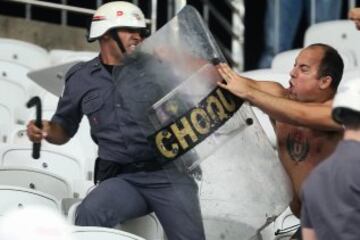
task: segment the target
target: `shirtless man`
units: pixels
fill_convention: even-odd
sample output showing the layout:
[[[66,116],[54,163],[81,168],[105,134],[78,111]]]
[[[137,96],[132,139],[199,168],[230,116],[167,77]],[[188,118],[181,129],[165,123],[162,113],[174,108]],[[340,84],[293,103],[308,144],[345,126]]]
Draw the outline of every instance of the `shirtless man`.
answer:
[[[279,157],[291,180],[294,194],[290,207],[294,214],[299,218],[301,206],[299,199],[299,195],[303,181],[317,164],[329,156],[334,150],[338,142],[342,137],[342,127],[331,118],[331,104],[338,85],[342,77],[343,69],[343,62],[336,50],[329,46],[322,44],[313,44],[302,50],[297,57],[293,68],[290,73],[289,87],[287,89],[278,83],[269,81],[257,81],[239,76],[225,64],[220,64],[216,67],[225,81],[218,83],[220,87],[226,89],[267,113],[271,119],[276,133]]]

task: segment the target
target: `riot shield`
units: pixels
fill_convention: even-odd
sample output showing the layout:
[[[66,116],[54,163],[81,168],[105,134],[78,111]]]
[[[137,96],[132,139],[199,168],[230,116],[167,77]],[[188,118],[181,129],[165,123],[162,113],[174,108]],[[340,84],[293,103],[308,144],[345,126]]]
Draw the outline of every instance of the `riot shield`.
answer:
[[[288,206],[291,193],[289,181],[271,145],[248,104],[224,90],[217,87],[217,82],[222,80],[213,63],[225,60],[209,31],[194,8],[187,6],[172,20],[140,45],[135,52],[125,58],[122,65],[115,67],[113,73],[117,89],[122,99],[130,110],[132,121],[136,122],[154,152],[155,160],[161,163],[168,173],[168,180],[172,182],[184,209],[196,218],[200,215],[196,205],[200,205],[202,222],[205,230],[206,239],[250,239],[256,237],[259,230]],[[195,184],[192,189],[185,190],[181,186],[185,181],[182,175],[191,178]],[[189,205],[189,200],[193,202],[192,206]]]

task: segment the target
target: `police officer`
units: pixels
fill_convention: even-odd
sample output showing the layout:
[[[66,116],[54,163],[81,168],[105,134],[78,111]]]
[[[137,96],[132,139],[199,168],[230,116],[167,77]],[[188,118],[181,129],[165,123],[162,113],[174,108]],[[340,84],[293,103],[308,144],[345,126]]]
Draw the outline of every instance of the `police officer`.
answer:
[[[87,62],[76,65],[70,69],[67,74],[64,92],[59,101],[56,112],[50,121],[43,121],[43,129],[35,127],[34,121],[30,121],[27,128],[27,133],[30,140],[34,142],[39,142],[43,139],[55,144],[64,144],[76,133],[83,114],[88,117],[91,128],[91,136],[99,146],[98,155],[95,165],[95,179],[97,186],[82,202],[77,209],[75,225],[112,227],[127,220],[145,215],[154,211],[161,223],[169,240],[188,239],[198,240],[205,239],[199,203],[197,185],[193,179],[170,165],[164,166],[158,163],[156,156],[146,139],[145,135],[139,126],[138,116],[141,112],[135,103],[138,97],[142,97],[144,91],[153,91],[147,87],[139,85],[140,96],[128,93],[126,86],[118,83],[132,83],[123,79],[114,79],[112,75],[114,66],[118,65],[116,72],[122,71],[120,67],[133,62],[125,60],[126,55],[134,51],[137,45],[142,42],[146,34],[146,25],[143,13],[138,7],[128,2],[118,1],[104,4],[95,13],[92,20],[89,36],[90,41],[99,40],[100,52],[99,56]],[[150,83],[152,79],[146,79],[146,83]],[[131,77],[128,73],[123,78]]]

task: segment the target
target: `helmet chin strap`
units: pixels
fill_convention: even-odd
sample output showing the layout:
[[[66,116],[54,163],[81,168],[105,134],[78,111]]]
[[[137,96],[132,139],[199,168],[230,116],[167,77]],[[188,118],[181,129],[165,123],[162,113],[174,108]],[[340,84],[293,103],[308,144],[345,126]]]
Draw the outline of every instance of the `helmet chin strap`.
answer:
[[[117,29],[112,29],[108,32],[110,32],[110,34],[117,44],[123,55],[126,54],[126,50],[121,40],[118,35]]]

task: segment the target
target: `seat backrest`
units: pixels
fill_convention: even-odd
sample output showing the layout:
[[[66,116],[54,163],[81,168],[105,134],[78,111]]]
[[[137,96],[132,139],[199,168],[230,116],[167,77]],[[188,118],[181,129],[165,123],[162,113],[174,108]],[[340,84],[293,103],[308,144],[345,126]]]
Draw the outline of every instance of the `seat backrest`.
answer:
[[[360,65],[360,48],[359,44],[360,40],[360,31],[357,30],[353,22],[349,20],[338,20],[334,21],[329,21],[316,24],[313,25],[306,30],[304,40],[304,45],[307,46],[313,43],[323,43],[328,44],[332,46],[338,50],[350,50],[354,52],[356,59],[356,66],[359,67]]]
[[[29,95],[29,96],[33,96],[42,94],[44,90],[27,76],[30,70],[30,68],[19,64],[17,63],[4,60],[0,60],[0,77],[1,79],[5,79],[9,81],[13,81],[23,86]]]
[[[11,110],[5,105],[1,103],[0,104],[0,143],[4,143],[8,142],[9,136],[10,133],[11,135],[12,127],[14,122],[14,118]]]
[[[55,197],[60,201],[64,198],[68,198],[73,197],[72,189],[69,183],[63,178],[50,173],[35,169],[28,168],[24,167],[7,167],[3,168],[0,168],[0,185],[4,185],[17,186],[31,189],[46,193],[51,195]]]
[[[71,152],[59,151],[55,146],[51,148],[51,146],[43,147],[40,153],[40,159],[34,159],[31,157],[32,149],[32,145],[5,144],[0,146],[0,161],[2,167],[25,167],[29,168],[38,169],[59,176],[63,178],[71,184],[80,179],[85,180],[85,176],[82,165],[80,160],[71,155]]]
[[[118,224],[115,228],[123,231],[129,233],[134,234],[148,240],[163,240],[165,235],[162,227],[160,223],[155,214],[152,213],[147,215],[127,221],[121,224]],[[68,221],[73,225],[75,221],[75,217],[76,209],[80,204],[82,202],[76,202],[69,208],[68,213]]]
[[[30,206],[38,205],[50,208],[60,212],[60,205],[58,201],[53,197],[44,193],[33,190],[20,187],[0,185],[0,215],[2,215],[6,212],[12,209],[16,208],[20,208]]]
[[[127,221],[120,225],[120,229],[126,232],[132,233],[142,237],[148,240],[162,240],[164,237],[164,232],[160,223],[156,216],[152,213],[138,218]]]
[[[135,235],[122,231],[114,229],[99,227],[75,227],[73,233],[76,239],[81,240],[100,240],[98,239],[105,240],[145,240],[145,239]]]
[[[274,69],[260,69],[256,70],[248,71],[240,73],[241,76],[243,76],[251,78],[255,80],[266,81],[273,81],[279,83],[284,87],[287,88],[289,85],[290,76],[289,75],[289,71],[287,72],[277,72],[272,70]]]
[[[288,74],[292,69],[294,65],[296,57],[297,57],[301,50],[302,49],[294,49],[277,54],[272,61],[271,68],[274,72],[284,73]],[[339,49],[340,48],[337,49],[342,58],[344,62],[344,69],[345,71],[349,71],[357,68],[358,67],[358,63],[354,50],[346,49]]]
[[[0,104],[7,106],[12,113],[10,113],[14,116],[16,123],[25,123],[25,119],[29,118],[28,117],[29,112],[26,107],[26,102],[28,101],[29,97],[29,96],[26,90],[22,85],[15,82],[0,78]]]
[[[98,52],[84,51],[75,51],[59,49],[52,49],[54,50],[50,50],[49,54],[51,59],[52,65],[54,65],[75,61],[86,61],[90,60],[94,58],[99,54]]]
[[[285,51],[278,54],[273,58],[271,65],[271,70],[275,72],[285,73],[289,73],[293,67],[295,60],[301,49],[295,49],[293,50]]]
[[[13,39],[0,38],[0,59],[9,61],[17,63],[23,65],[32,69],[37,69],[49,66],[50,64],[50,58],[48,52],[43,48],[37,45],[31,43]]]

